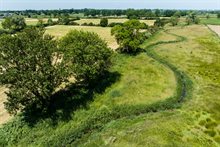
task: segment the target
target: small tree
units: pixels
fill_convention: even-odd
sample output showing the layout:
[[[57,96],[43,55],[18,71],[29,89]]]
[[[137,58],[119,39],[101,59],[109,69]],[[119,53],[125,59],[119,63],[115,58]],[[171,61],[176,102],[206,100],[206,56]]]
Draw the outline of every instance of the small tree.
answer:
[[[53,20],[51,19],[53,18],[49,18],[47,22],[48,25],[50,26],[54,24]]]
[[[42,28],[44,27],[44,21],[41,19],[39,19],[36,25],[37,27]]]
[[[61,39],[59,46],[63,50],[64,54],[64,61],[68,63],[65,70],[69,69],[69,74],[75,77],[76,81],[81,82],[88,84],[89,84],[100,76],[104,74],[106,70],[110,67],[111,63],[111,58],[112,52],[107,46],[106,42],[101,39],[98,35],[94,33],[81,31],[73,30]]]
[[[100,21],[100,26],[105,27],[109,26],[108,25],[108,19],[106,18],[102,18]]]
[[[195,13],[193,13],[189,14],[186,18],[186,21],[187,25],[191,24],[192,23],[197,24],[201,21],[200,20],[196,15]]]
[[[180,11],[176,11],[173,16],[176,17],[180,18],[181,16],[181,12]]]
[[[55,90],[61,83],[65,79],[62,75],[60,70],[63,66],[59,63],[54,62],[55,53],[57,50],[57,44],[55,40],[50,36],[44,35],[44,31],[41,31],[35,28],[29,28],[24,30],[24,31],[13,36],[11,35],[2,35],[0,39],[0,75],[0,84],[8,85],[9,91],[7,94],[8,97],[5,106],[9,113],[14,114],[18,111],[23,111],[29,109],[35,109],[42,110],[46,109],[50,102],[52,96]]]
[[[159,18],[158,17],[154,23],[154,26],[159,27],[163,27],[165,24],[164,20],[163,22],[162,19]]]
[[[188,26],[189,25],[193,22],[192,18],[188,15],[186,18],[186,22]]]
[[[179,21],[178,17],[172,16],[170,20],[170,21],[172,25],[173,26],[177,25]]]
[[[207,13],[206,15],[206,19],[209,19],[210,17],[211,16]]]
[[[2,23],[2,27],[5,29],[7,29],[11,31],[20,31],[26,27],[25,19],[23,17],[19,16],[11,16],[13,17],[9,17],[5,18],[5,19]]]
[[[220,11],[217,15],[217,18],[220,18]]]
[[[121,52],[125,52],[129,53],[132,52],[134,53],[138,51],[139,47],[144,40],[144,34],[140,32],[140,28],[141,29],[144,27],[142,23],[139,22],[141,21],[135,20],[130,20],[121,25],[117,25],[111,29],[111,34],[114,35],[120,47],[119,46],[119,51]]]

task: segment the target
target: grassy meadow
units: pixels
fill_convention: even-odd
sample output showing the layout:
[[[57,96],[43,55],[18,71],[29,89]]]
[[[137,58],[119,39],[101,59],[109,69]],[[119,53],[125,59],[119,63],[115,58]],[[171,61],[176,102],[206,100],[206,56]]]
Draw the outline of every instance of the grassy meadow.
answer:
[[[220,80],[219,72],[220,66],[220,39],[207,29],[207,27],[195,25],[187,27],[171,29],[170,32],[188,38],[184,42],[159,45],[154,48],[158,54],[184,71],[193,81],[193,93],[191,98],[186,101],[180,109],[155,113],[149,113],[133,118],[123,118],[117,121],[113,121],[107,124],[100,132],[96,132],[87,137],[83,138],[80,142],[81,146],[102,146],[106,145],[115,146],[210,146],[217,147],[220,143],[220,113],[219,109],[220,103],[220,86],[219,88]],[[157,39],[160,40],[161,36],[167,38],[171,36],[163,32],[161,32],[155,36],[148,42],[142,45],[146,47]]]

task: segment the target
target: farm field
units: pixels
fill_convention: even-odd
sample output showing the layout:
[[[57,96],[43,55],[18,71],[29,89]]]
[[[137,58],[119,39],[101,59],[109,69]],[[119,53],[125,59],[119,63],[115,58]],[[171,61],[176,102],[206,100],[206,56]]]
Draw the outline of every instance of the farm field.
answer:
[[[57,25],[55,26],[51,26],[46,28],[46,33],[50,34],[58,38],[60,38],[64,36],[66,34],[71,30],[75,29],[76,30],[80,30],[92,32],[96,33],[107,42],[109,47],[113,49],[119,48],[118,47],[118,45],[114,37],[115,36],[111,36],[111,28],[105,27],[101,27],[85,26],[69,26],[61,25]]]
[[[193,25],[184,27],[167,27],[156,34],[141,46],[147,51],[137,55],[131,56],[123,54],[116,54],[113,58],[113,66],[110,71],[110,75],[98,85],[97,89],[92,96],[87,104],[74,109],[70,112],[64,110],[69,110],[72,105],[78,102],[59,104],[65,107],[65,109],[58,109],[54,116],[49,116],[36,122],[31,122],[34,127],[29,125],[20,117],[16,117],[14,121],[6,125],[4,130],[0,130],[0,143],[7,144],[6,140],[12,140],[8,145],[19,146],[25,146],[27,142],[29,145],[36,146],[55,145],[60,146],[68,144],[71,146],[173,146],[219,146],[220,142],[220,113],[219,109],[220,103],[220,78],[219,74],[220,64],[220,39],[209,30],[206,26],[200,25]],[[80,29],[97,33],[108,42],[109,47],[115,48],[112,44],[116,41],[110,36],[110,28],[69,26],[58,26],[46,27],[46,33],[53,35],[59,38],[66,34],[70,29]],[[176,101],[174,98],[179,98],[179,96],[184,98],[182,103]],[[7,131],[7,127],[13,127],[14,132]],[[107,80],[111,80],[110,85],[105,85]],[[69,119],[63,119],[64,117]]]
[[[100,19],[82,19],[75,21],[80,24],[80,25],[84,23],[91,23],[91,22],[95,24],[99,24],[100,23]],[[114,22],[115,23],[123,23],[129,19],[108,19],[108,22],[109,24]],[[155,20],[140,20],[140,22],[143,22],[150,26],[152,26],[154,24]]]
[[[31,18],[25,18],[26,24],[29,25],[36,25],[38,23],[39,19]],[[48,19],[49,18],[43,18],[42,20],[46,23]],[[51,20],[56,21],[59,20],[55,18]]]
[[[216,18],[211,18],[207,19],[205,18],[201,18],[201,24],[212,25],[220,25],[220,18],[214,17]]]
[[[220,36],[220,25],[208,25],[209,28],[213,31],[219,36]]]

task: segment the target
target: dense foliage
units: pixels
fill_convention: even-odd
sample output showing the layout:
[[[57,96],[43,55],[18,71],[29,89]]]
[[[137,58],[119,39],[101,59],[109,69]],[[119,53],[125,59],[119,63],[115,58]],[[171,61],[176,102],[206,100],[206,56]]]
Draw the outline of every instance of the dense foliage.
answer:
[[[100,21],[100,26],[105,27],[109,26],[108,25],[108,19],[106,18],[102,18]]]
[[[1,75],[0,79],[0,83],[8,86],[9,90],[7,94],[8,98],[6,103],[6,108],[10,113],[14,114],[18,111],[22,111],[26,109],[32,108],[36,108],[42,110],[44,109],[50,100],[51,96],[64,79],[64,77],[61,73],[62,65],[54,61],[54,53],[57,49],[56,41],[50,36],[44,35],[44,31],[40,31],[34,28],[28,28],[22,32],[15,35],[2,35],[0,39],[0,67],[1,67],[0,71]]]
[[[76,79],[76,81],[81,81],[88,84],[92,81],[96,79],[98,77],[104,74],[108,69],[111,64],[111,60],[112,52],[107,46],[106,42],[101,39],[97,34],[89,32],[85,32],[75,30],[70,32],[65,36],[61,39],[59,47],[63,50],[64,54],[64,60],[68,62],[67,69],[70,69],[70,74],[74,76]]]
[[[119,46],[119,51],[121,52],[125,52],[129,53],[133,52],[133,53],[138,51],[140,47],[141,43],[143,43],[144,37],[144,33],[141,33],[140,30],[141,29],[145,27],[145,25],[139,21],[137,20],[130,20],[121,25],[117,25],[114,27],[113,27],[111,31],[112,35],[114,35],[120,47]]]
[[[5,29],[12,31],[20,31],[26,27],[25,19],[23,17],[19,16],[12,16],[14,17],[9,17],[5,18],[3,22],[2,23],[2,27]]]

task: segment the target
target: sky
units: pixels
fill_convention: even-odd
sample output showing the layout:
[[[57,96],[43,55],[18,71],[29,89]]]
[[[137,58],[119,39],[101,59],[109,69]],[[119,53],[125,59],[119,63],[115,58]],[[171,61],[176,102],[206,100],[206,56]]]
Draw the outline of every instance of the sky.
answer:
[[[18,10],[35,9],[39,10],[44,9],[68,9],[72,8],[77,9],[83,8],[112,9],[121,9],[132,8],[139,9],[143,8],[150,9],[157,9],[155,8],[164,9],[200,9],[211,10],[216,9],[220,10],[220,0],[0,0],[0,10]]]

